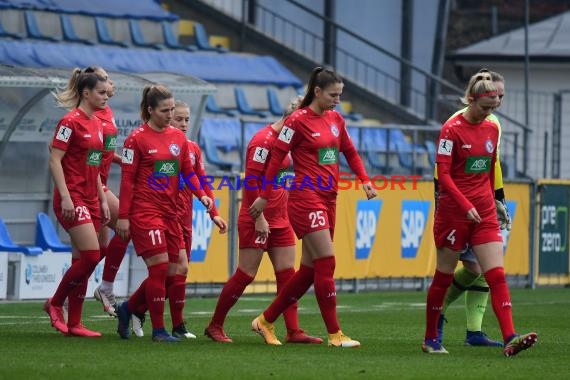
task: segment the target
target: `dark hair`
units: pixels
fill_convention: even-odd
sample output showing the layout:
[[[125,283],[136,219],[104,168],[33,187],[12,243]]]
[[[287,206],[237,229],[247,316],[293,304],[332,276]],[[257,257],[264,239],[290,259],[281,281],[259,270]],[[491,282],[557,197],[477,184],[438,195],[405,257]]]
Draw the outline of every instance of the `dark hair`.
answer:
[[[150,114],[147,107],[153,108],[157,107],[159,102],[164,101],[162,100],[173,98],[171,91],[164,85],[150,85],[152,86],[147,86],[143,89],[142,98],[140,106],[140,112],[141,118],[144,122],[148,122],[150,119]]]
[[[299,104],[299,109],[310,105],[314,98],[314,91],[316,86],[322,89],[327,87],[332,84],[339,83],[343,83],[342,79],[332,70],[321,67],[316,67],[312,72],[311,76],[308,83],[306,92],[300,105]]]
[[[481,69],[477,72],[480,73],[489,73],[491,76],[491,80],[494,82],[505,82],[503,75],[500,74],[500,73],[484,68]]]
[[[92,89],[95,87],[98,81],[105,81],[106,79],[94,73],[101,68],[98,66],[89,66],[83,69],[77,68],[73,69],[72,74],[65,89],[61,91],[53,92],[55,98],[58,106],[68,109],[71,109],[78,106],[81,100],[81,93],[85,88]],[[86,78],[91,75],[96,75],[97,80]]]

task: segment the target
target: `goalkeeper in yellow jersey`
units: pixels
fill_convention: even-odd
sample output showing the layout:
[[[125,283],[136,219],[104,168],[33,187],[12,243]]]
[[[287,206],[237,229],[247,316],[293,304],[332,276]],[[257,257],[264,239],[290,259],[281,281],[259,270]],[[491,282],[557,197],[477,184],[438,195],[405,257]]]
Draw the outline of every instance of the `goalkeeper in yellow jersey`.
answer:
[[[467,330],[465,344],[473,346],[490,346],[503,347],[502,342],[491,339],[482,331],[482,323],[489,295],[489,288],[471,248],[467,247],[460,257],[463,267],[455,272],[453,282],[447,291],[438,325],[438,337],[441,343],[443,336],[443,325],[446,320],[444,315],[448,306],[456,300],[465,292],[465,300],[467,323]],[[506,207],[503,187],[502,172],[499,157],[499,151],[500,145],[497,145],[497,158],[494,173],[495,202],[497,207],[497,215],[501,229],[511,230],[511,220]],[[481,68],[480,73],[486,72],[490,73],[498,93],[500,107],[504,94],[504,79],[501,74]],[[438,199],[438,187],[437,170],[435,170],[434,178],[436,207]],[[499,128],[499,142],[500,144],[501,130],[499,120],[492,114],[487,117],[497,124]],[[452,117],[465,111],[463,109],[456,112]]]

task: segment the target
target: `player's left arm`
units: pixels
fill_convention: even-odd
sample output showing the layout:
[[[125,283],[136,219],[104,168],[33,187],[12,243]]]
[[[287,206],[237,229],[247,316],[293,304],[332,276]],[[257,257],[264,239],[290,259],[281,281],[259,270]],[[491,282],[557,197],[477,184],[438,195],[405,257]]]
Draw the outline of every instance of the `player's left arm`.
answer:
[[[512,227],[512,221],[507,209],[504,188],[502,170],[500,162],[500,148],[501,134],[502,132],[499,120],[495,117],[492,118],[498,129],[498,134],[497,145],[494,169],[494,194],[497,211],[497,216],[501,229],[506,229],[510,231]]]

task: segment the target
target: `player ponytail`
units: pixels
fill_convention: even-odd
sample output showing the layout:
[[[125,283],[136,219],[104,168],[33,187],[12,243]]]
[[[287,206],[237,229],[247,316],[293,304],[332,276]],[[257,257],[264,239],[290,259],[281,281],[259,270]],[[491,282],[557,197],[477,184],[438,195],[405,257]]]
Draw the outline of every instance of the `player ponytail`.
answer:
[[[79,105],[81,98],[81,93],[86,87],[85,79],[80,80],[81,77],[86,74],[93,74],[101,68],[94,66],[90,66],[82,70],[83,69],[77,68],[73,69],[71,76],[65,89],[52,92],[58,106],[69,110]],[[92,87],[87,86],[88,89],[93,89],[97,82],[96,80]],[[105,81],[106,79],[101,77],[101,81]],[[79,87],[81,82],[81,88]]]
[[[140,114],[142,121],[146,123],[150,120],[150,113],[149,108],[152,109],[156,108],[160,102],[164,100],[174,98],[171,92],[166,86],[160,85],[152,85],[150,86],[146,86],[143,90],[141,102],[140,107]]]
[[[306,93],[303,98],[299,107],[300,108],[306,107],[311,104],[314,98],[315,92],[316,87],[323,89],[330,85],[337,83],[343,83],[342,80],[333,70],[325,69],[322,67],[316,67],[313,71],[309,80],[307,87]]]
[[[464,96],[461,100],[464,105],[469,105],[471,101],[479,98],[488,96],[491,97],[497,97],[497,91],[495,86],[493,82],[491,72],[485,69],[485,71],[474,74],[471,78],[465,91]]]

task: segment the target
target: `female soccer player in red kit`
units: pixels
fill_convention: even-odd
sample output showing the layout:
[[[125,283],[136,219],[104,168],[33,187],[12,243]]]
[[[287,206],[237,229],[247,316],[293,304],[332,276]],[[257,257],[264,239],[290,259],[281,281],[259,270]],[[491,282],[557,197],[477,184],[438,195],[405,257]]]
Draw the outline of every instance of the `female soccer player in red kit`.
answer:
[[[214,314],[204,334],[217,342],[229,343],[233,341],[224,332],[223,325],[227,314],[246,288],[254,279],[263,257],[263,252],[267,251],[275,271],[278,293],[294,274],[295,254],[295,237],[287,215],[287,192],[281,187],[272,192],[268,206],[255,221],[248,213],[249,206],[259,196],[259,188],[262,184],[261,179],[269,162],[272,147],[284,125],[285,118],[298,108],[299,100],[292,103],[282,118],[257,132],[247,146],[245,176],[247,182],[243,190],[243,198],[238,219],[239,244],[238,267],[236,271],[224,286],[218,300]],[[287,333],[287,343],[323,343],[322,339],[310,336],[299,328],[296,302],[283,312]],[[288,154],[280,166],[281,171],[285,172],[291,163]]]
[[[187,139],[183,133],[170,125],[174,110],[174,100],[170,90],[163,86],[157,85],[144,87],[141,104],[141,118],[144,124],[131,133],[124,143],[122,158],[122,172],[118,220],[116,230],[124,241],[131,237],[137,254],[143,257],[148,269],[148,276],[129,300],[120,304],[118,308],[118,332],[122,339],[128,339],[131,313],[149,309],[153,330],[152,337],[153,341],[176,342],[180,340],[170,335],[164,328],[164,304],[166,293],[166,282],[169,263],[177,263],[182,245],[180,227],[176,218],[180,172],[194,193],[209,210],[213,201],[201,190],[199,181],[192,170]]]
[[[58,124],[51,146],[49,165],[55,185],[53,205],[57,219],[70,235],[73,253],[72,265],[65,273],[54,295],[44,305],[44,310],[49,314],[52,326],[62,333],[79,336],[98,337],[100,333],[86,329],[81,323],[82,308],[88,279],[99,261],[100,256],[98,234],[101,225],[109,221],[109,210],[99,174],[103,145],[103,128],[98,118],[94,116],[94,112],[105,107],[108,99],[106,79],[92,72],[75,69],[70,80],[66,91],[56,95],[62,106],[68,106],[69,99],[75,99],[75,106]],[[69,311],[67,325],[64,318],[63,303],[69,296]]]
[[[266,174],[268,182],[274,179],[285,156],[291,151],[295,175],[289,194],[288,207],[289,219],[297,237],[303,240],[301,266],[266,310],[252,322],[252,329],[260,334],[268,344],[281,345],[275,335],[273,322],[314,284],[314,290],[328,333],[328,345],[339,347],[357,347],[361,344],[342,333],[336,313],[336,293],[334,277],[335,259],[332,242],[334,231],[339,172],[338,153],[343,152],[351,168],[363,183],[363,188],[368,199],[375,198],[376,192],[369,180],[361,160],[346,130],[344,119],[334,108],[339,104],[344,82],[332,71],[318,67],[313,70],[306,93],[300,106],[286,121],[272,149],[272,154]],[[251,217],[256,218],[261,215],[273,190],[271,183],[265,183],[260,196],[254,201],[249,210]]]
[[[480,265],[490,289],[493,309],[498,319],[505,344],[503,352],[505,356],[512,356],[534,345],[537,339],[537,334],[533,332],[522,335],[515,334],[512,318],[512,307],[503,267],[503,256],[502,237],[497,219],[494,195],[494,171],[499,134],[497,125],[487,118],[500,103],[495,86],[489,73],[477,73],[471,79],[467,87],[464,99],[468,105],[467,110],[450,119],[444,124],[440,133],[436,158],[439,187],[439,200],[434,222],[434,238],[437,249],[437,262],[435,274],[427,295],[426,314],[426,329],[422,350],[428,353],[448,353],[438,339],[437,325],[446,291],[453,281],[454,272],[461,252],[467,244],[471,246]]]

